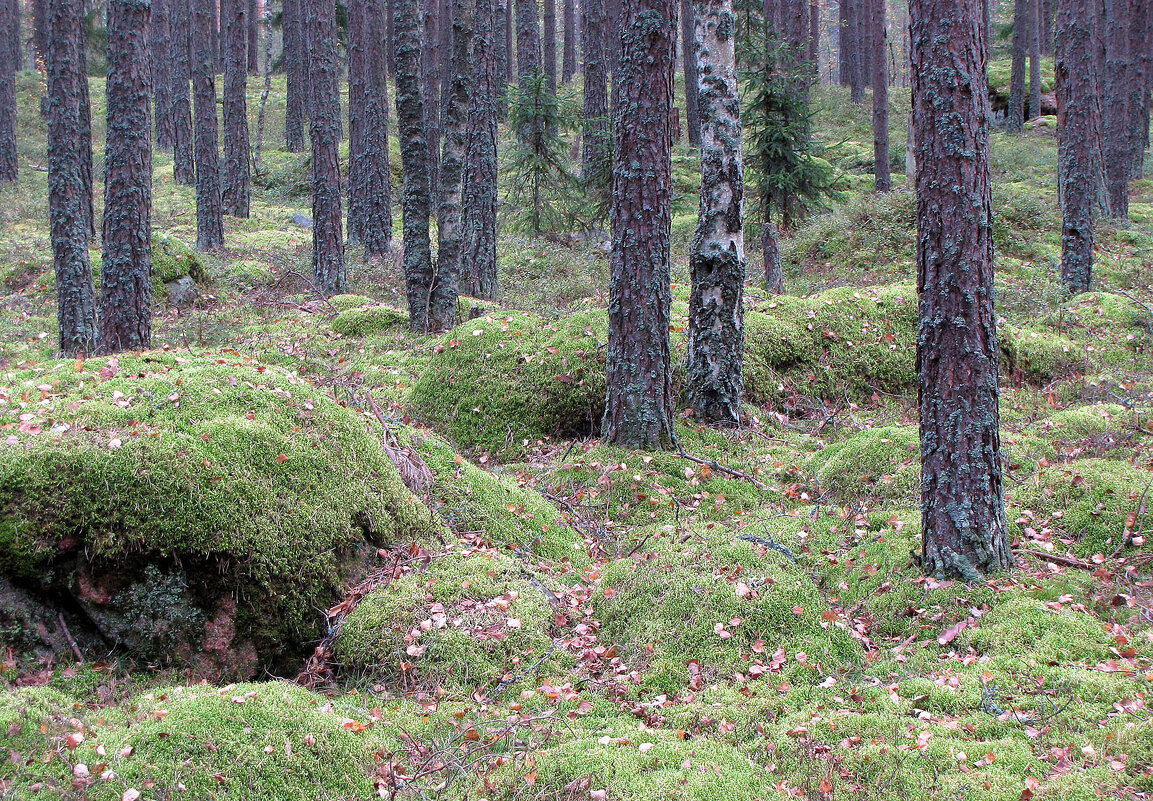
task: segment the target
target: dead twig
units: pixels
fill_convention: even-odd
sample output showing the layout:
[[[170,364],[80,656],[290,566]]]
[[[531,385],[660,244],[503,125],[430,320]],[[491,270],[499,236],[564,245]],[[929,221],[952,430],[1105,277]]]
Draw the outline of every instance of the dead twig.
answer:
[[[680,449],[676,454],[679,457],[700,465],[705,466],[713,470],[750,483],[762,490],[769,491],[770,487],[762,482],[754,478],[745,472],[726,467],[713,460],[702,459],[687,453]]]

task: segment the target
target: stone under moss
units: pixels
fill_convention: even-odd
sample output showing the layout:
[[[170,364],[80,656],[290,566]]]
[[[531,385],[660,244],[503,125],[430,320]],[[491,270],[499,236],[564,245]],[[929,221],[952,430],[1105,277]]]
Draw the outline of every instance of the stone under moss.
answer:
[[[408,314],[401,310],[382,305],[372,305],[364,306],[358,305],[341,311],[331,324],[333,330],[343,335],[357,337],[367,336],[396,328],[405,328],[408,324]],[[356,296],[337,296],[344,298],[350,298]]]
[[[814,454],[810,461],[822,491],[831,491],[838,497],[850,501],[868,497],[884,499],[911,499],[919,490],[919,454],[917,429],[912,426],[890,426],[856,432],[842,442],[832,444]]]

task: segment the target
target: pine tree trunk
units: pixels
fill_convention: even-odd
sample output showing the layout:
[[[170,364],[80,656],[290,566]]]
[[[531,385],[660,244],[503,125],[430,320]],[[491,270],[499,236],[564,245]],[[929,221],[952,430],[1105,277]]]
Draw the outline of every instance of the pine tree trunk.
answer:
[[[1040,0],[1041,18],[1041,38],[1040,47],[1042,56],[1054,56],[1054,34],[1053,30],[1054,18],[1054,8],[1055,4],[1054,0]]]
[[[224,161],[222,181],[222,206],[225,213],[237,218],[248,218],[250,206],[250,147],[247,111],[247,32],[248,0],[220,0],[224,70],[223,87]]]
[[[107,37],[107,137],[105,153],[105,181],[100,311],[100,352],[107,353],[142,350],[151,347],[152,278],[151,273],[151,222],[152,168],[148,42],[149,0],[110,0],[108,6]]]
[[[891,188],[889,130],[888,76],[886,46],[886,17],[885,0],[868,0],[871,10],[872,23],[870,27],[872,35],[871,45],[873,52],[873,118],[875,191],[887,193]]]
[[[1010,133],[1022,133],[1024,120],[1026,51],[1029,40],[1029,10],[1033,0],[1014,0],[1011,74],[1010,91],[1006,121],[1006,130]]]
[[[1092,40],[1096,15],[1095,3],[1090,0],[1058,0],[1056,15],[1056,53],[1055,70],[1058,117],[1059,189],[1062,213],[1062,282],[1070,295],[1089,291],[1092,277],[1094,232],[1093,227],[1093,208],[1095,193],[1090,189],[1103,183],[1101,152],[1101,110]]]
[[[525,88],[526,80],[542,69],[539,20],[536,0],[516,0],[516,21],[517,65],[521,88]]]
[[[402,162],[403,251],[403,261],[411,331],[424,334],[428,327],[428,308],[433,282],[430,231],[431,200],[428,161],[428,143],[425,135],[422,90],[422,33],[417,0],[395,0],[396,57],[397,61],[396,102]]]
[[[423,100],[425,133],[427,145],[427,158],[430,188],[439,186],[439,151],[441,136],[441,91],[440,68],[441,64],[440,29],[440,0],[424,0],[425,9],[422,48],[423,70]],[[446,25],[451,23],[445,20]]]
[[[221,187],[219,171],[218,125],[212,51],[215,23],[215,0],[193,0],[192,44],[196,175],[197,250],[202,252],[214,250],[223,245],[223,233]]]
[[[192,110],[190,96],[191,67],[190,52],[192,19],[190,0],[168,0],[171,43],[171,76],[170,87],[172,94],[170,105],[173,131],[174,177],[177,184],[191,186],[196,183]]]
[[[845,0],[848,4],[848,20],[847,37],[849,46],[850,94],[851,102],[858,104],[863,103],[865,82],[865,71],[864,52],[866,41],[862,35],[862,18],[865,14],[864,4],[867,0]]]
[[[384,44],[384,5],[390,0],[348,0],[349,139],[348,240],[363,243],[367,259],[380,259],[392,254],[391,190],[388,157],[388,104]]]
[[[698,55],[696,41],[696,12],[694,8],[694,0],[681,0],[681,8],[680,12],[683,65],[685,80],[685,115],[688,139],[691,146],[701,147],[701,115],[699,107]]]
[[[551,93],[555,94],[557,87],[556,17],[556,0],[543,0],[543,21],[542,51],[543,55],[542,67],[547,77],[547,84]]]
[[[766,216],[762,222],[762,254],[764,273],[764,287],[769,294],[776,295],[782,294],[784,290],[783,279],[783,267],[780,252],[778,234],[776,224],[772,219],[768,210],[771,205],[771,200],[765,197],[761,201]]]
[[[48,57],[49,13],[49,0],[31,0],[31,6],[34,30],[33,39],[35,54],[38,61],[46,66]]]
[[[575,0],[563,0],[563,31],[564,35],[562,73],[562,83],[566,85],[572,81],[577,71],[577,43],[578,37]]]
[[[56,287],[60,350],[66,356],[91,354],[97,345],[96,304],[88,250],[89,223],[85,181],[83,173],[83,151],[91,148],[91,141],[85,142],[81,108],[84,97],[81,87],[87,80],[80,53],[83,46],[82,0],[51,0],[48,9],[48,55],[47,64],[48,104],[49,213]]]
[[[1135,55],[1137,74],[1134,79],[1136,108],[1134,123],[1132,129],[1132,179],[1143,178],[1144,153],[1149,144],[1150,92],[1153,87],[1153,54],[1149,51],[1153,43],[1153,2],[1144,0],[1137,4],[1134,13],[1134,22],[1130,32],[1132,51]]]
[[[923,568],[930,575],[978,581],[986,574],[1012,568],[1003,504],[999,432],[998,352],[993,297],[993,242],[988,150],[989,98],[984,79],[987,60],[980,0],[911,0],[913,110],[917,149],[917,241],[919,324],[916,363],[919,392],[921,461]]]
[[[85,222],[89,239],[94,239],[96,235],[96,223],[94,211],[94,169],[92,139],[91,109],[86,51],[87,37],[83,29],[78,49],[79,74],[84,77],[79,82],[80,105],[79,110],[79,130],[75,132],[78,136],[81,145],[80,152],[81,175],[83,184],[83,193]]]
[[[819,0],[810,0],[808,19],[809,23],[808,49],[807,58],[811,76],[814,81],[819,80],[820,76],[820,64],[819,53],[821,10]]]
[[[851,18],[850,7],[852,0],[838,0],[838,49],[839,67],[838,80],[840,85],[845,86],[851,85],[852,79]]]
[[[607,27],[604,33],[605,50],[610,70],[613,76],[614,86],[619,77],[619,73],[622,48],[623,0],[606,0]]]
[[[505,6],[505,0],[493,0],[492,4],[494,16],[492,39],[494,49],[495,69],[495,80],[498,98],[504,97],[504,86],[507,82],[510,74],[509,63],[510,56],[505,28],[507,17]]]
[[[0,0],[0,4],[5,3],[10,4],[12,8],[10,25],[5,25],[2,29],[10,32],[10,37],[8,41],[9,49],[9,57],[13,66],[13,72],[23,71],[24,47],[21,14],[21,0]],[[0,11],[0,17],[5,16],[5,12]]]
[[[157,147],[164,150],[172,149],[174,141],[172,110],[172,96],[173,92],[171,62],[172,39],[169,20],[169,4],[174,0],[152,0],[150,23],[150,56],[156,139]]]
[[[306,65],[303,4],[306,0],[283,0],[282,24],[284,41],[284,59],[286,66],[287,97],[286,102],[286,149],[290,152],[300,152],[304,150],[304,122],[308,100],[308,83]]]
[[[1109,212],[1114,219],[1128,219],[1128,182],[1131,177],[1138,143],[1144,139],[1137,130],[1140,105],[1139,95],[1144,87],[1139,80],[1137,62],[1140,54],[1133,49],[1133,30],[1141,0],[1104,0],[1105,14],[1103,32],[1105,36],[1105,66],[1103,107],[1104,154]]]
[[[1029,98],[1026,119],[1034,119],[1040,116],[1041,100],[1040,56],[1041,52],[1041,22],[1040,18],[1041,6],[1041,0],[1031,0],[1029,12],[1030,29],[1029,34]]]
[[[677,7],[666,0],[631,0],[625,5],[621,26],[622,55],[614,89],[614,129],[616,135],[613,164],[611,276],[609,290],[609,326],[606,375],[607,392],[602,437],[607,444],[636,449],[671,448],[674,444],[670,341],[671,275],[670,271],[672,110],[677,31]]]
[[[582,22],[581,27],[584,83],[583,92],[583,113],[585,129],[582,139],[582,173],[586,180],[598,175],[606,175],[609,168],[610,136],[608,85],[608,61],[605,44],[606,12],[605,0],[581,0]]]
[[[440,174],[438,221],[438,242],[436,274],[429,312],[429,328],[433,331],[445,331],[455,326],[461,271],[463,170],[467,144],[466,136],[473,77],[471,73],[474,29],[473,11],[464,0],[451,0],[452,48],[450,91],[445,109],[445,133]]]
[[[248,4],[246,13],[247,35],[247,68],[249,73],[253,75],[259,75],[259,26],[258,21],[259,17],[258,0],[245,0]],[[263,0],[266,5],[271,0]]]
[[[513,6],[514,0],[503,0],[501,6],[504,24],[503,26],[504,34],[503,38],[506,58],[504,65],[505,69],[504,84],[510,84],[514,82],[514,78],[518,75],[514,42],[514,10]],[[503,90],[500,95],[504,96]]]
[[[18,174],[18,160],[16,134],[17,111],[15,89],[15,76],[17,65],[13,57],[12,47],[1,47],[0,52],[0,184],[17,180]],[[0,0],[0,31],[11,31],[18,8],[16,0]]]
[[[386,39],[385,43],[386,53],[386,64],[387,74],[389,78],[395,78],[396,71],[395,52],[395,37],[394,10],[395,0],[383,0],[385,11]]]
[[[499,21],[494,14],[494,0],[476,0],[476,28],[473,44],[472,77],[473,96],[468,115],[462,217],[463,239],[461,267],[469,269],[469,294],[476,298],[493,299],[497,298],[497,157],[498,115],[496,86],[498,74],[493,41]]]
[[[329,0],[304,0],[308,30],[310,77],[310,137],[312,172],[312,196],[313,235],[312,272],[315,285],[326,295],[339,294],[345,290],[347,282],[342,224],[341,179],[339,164],[340,114],[336,36],[335,5]]]
[[[726,425],[739,425],[742,393],[742,357],[744,345],[743,296],[745,261],[742,220],[743,182],[740,109],[735,61],[735,20],[731,0],[697,0],[695,38],[699,61],[702,138],[702,175],[698,224],[689,257],[691,280],[686,388],[686,400],[697,420]]]

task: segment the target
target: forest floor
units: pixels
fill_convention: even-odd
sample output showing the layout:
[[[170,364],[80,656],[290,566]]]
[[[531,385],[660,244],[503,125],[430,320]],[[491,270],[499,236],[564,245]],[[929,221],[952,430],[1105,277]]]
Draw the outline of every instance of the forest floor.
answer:
[[[441,338],[408,333],[398,264],[367,265],[350,249],[351,293],[329,301],[316,297],[309,275],[310,232],[291,221],[309,213],[307,155],[281,151],[282,128],[271,124],[250,220],[226,219],[224,251],[192,260],[179,244],[195,241],[193,189],[174,185],[169,155],[156,154],[154,231],[167,239],[166,279],[192,273],[198,298],[173,307],[160,291],[155,316],[154,352],[110,363],[57,361],[39,86],[26,75],[20,85],[21,181],[0,189],[0,569],[27,558],[22,459],[80,451],[130,453],[137,423],[109,415],[136,398],[124,374],[165,377],[173,393],[143,418],[153,435],[178,437],[173,459],[283,462],[282,484],[232,490],[265,539],[241,555],[259,562],[262,548],[290,555],[287,523],[265,522],[286,485],[317,520],[366,491],[340,474],[352,461],[296,472],[296,433],[323,415],[345,433],[348,454],[371,460],[385,425],[392,454],[410,447],[414,491],[432,511],[441,533],[381,542],[376,568],[314,611],[296,666],[248,683],[207,682],[163,653],[134,661],[105,651],[47,659],[0,613],[0,799],[1141,799],[1153,793],[1153,181],[1135,181],[1129,222],[1100,227],[1094,292],[1063,300],[1059,276],[1056,140],[1052,118],[1032,122],[1024,135],[992,137],[1006,507],[1016,568],[982,585],[939,582],[920,574],[914,354],[914,201],[906,191],[871,196],[871,134],[867,109],[826,88],[815,123],[848,188],[828,210],[785,238],[787,296],[770,298],[749,281],[746,422],[739,430],[705,429],[679,409],[676,430],[681,452],[641,453],[600,445],[607,263],[602,236],[500,239],[501,299]],[[223,532],[185,532],[178,518],[147,522],[149,511],[110,508],[127,501],[113,481],[55,483],[58,497],[96,492],[84,519],[52,536],[87,537],[98,548],[137,536],[128,520],[146,519],[148,547],[167,553],[162,537],[209,538],[191,550],[213,553]],[[695,223],[695,156],[682,144],[675,154],[674,352],[683,357],[687,313],[687,248]],[[196,426],[214,407],[247,410],[254,429],[208,453],[223,436]],[[103,83],[92,81],[97,164],[103,145]],[[283,120],[283,84],[274,84],[268,119]],[[47,457],[36,468],[49,478],[74,475]],[[893,142],[903,144],[905,108],[894,108]],[[84,411],[107,395],[112,413]]]

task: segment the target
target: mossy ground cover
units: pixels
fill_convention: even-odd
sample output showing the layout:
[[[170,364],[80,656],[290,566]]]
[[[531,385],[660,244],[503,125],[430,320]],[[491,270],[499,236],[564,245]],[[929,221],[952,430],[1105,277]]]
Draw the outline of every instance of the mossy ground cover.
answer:
[[[537,239],[501,234],[501,302],[462,301],[458,327],[440,338],[408,333],[400,265],[366,262],[350,247],[350,293],[322,301],[308,283],[310,232],[290,220],[307,209],[307,155],[282,152],[283,77],[275,76],[251,220],[226,220],[226,248],[198,257],[200,296],[190,308],[155,307],[155,352],[108,360],[58,361],[44,173],[25,169],[18,185],[0,187],[0,382],[5,388],[0,451],[0,562],[26,582],[69,582],[75,554],[118,560],[134,572],[124,597],[155,621],[197,591],[198,560],[226,567],[237,599],[260,611],[268,638],[332,651],[321,681],[206,684],[153,658],[150,662],[83,638],[84,666],[66,652],[48,664],[17,647],[0,653],[1,797],[122,799],[471,798],[508,799],[1024,798],[1126,798],[1153,791],[1153,745],[1146,702],[1153,663],[1147,521],[1152,394],[1147,339],[1153,329],[1153,188],[1134,181],[1131,221],[1099,226],[1095,291],[1069,301],[1060,292],[1054,131],[1042,120],[1021,138],[992,134],[1007,520],[1018,560],[1014,571],[977,587],[936,581],[920,574],[915,391],[914,202],[907,192],[871,196],[869,106],[853,106],[840,89],[819,88],[815,130],[852,187],[832,211],[803,221],[783,238],[788,295],[773,299],[748,286],[745,423],[738,430],[707,429],[678,409],[678,453],[637,453],[596,441],[603,404],[607,237],[595,231]],[[694,227],[695,153],[679,144],[675,156],[673,348],[680,361],[687,322],[687,248]],[[156,153],[154,225],[159,242],[193,242],[192,189],[172,184],[170,155]],[[24,75],[19,83],[21,164],[42,162],[41,82]],[[397,482],[369,395],[396,439],[426,464],[433,483],[413,495]],[[368,560],[372,577],[341,600],[349,547]],[[904,143],[905,97],[894,93],[893,144]],[[36,626],[34,620],[0,619],[0,637]],[[93,115],[98,159],[103,143],[103,112]],[[202,630],[206,621],[176,617],[168,623]],[[102,110],[103,82],[92,81],[94,107]]]

